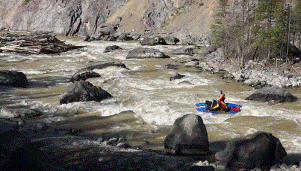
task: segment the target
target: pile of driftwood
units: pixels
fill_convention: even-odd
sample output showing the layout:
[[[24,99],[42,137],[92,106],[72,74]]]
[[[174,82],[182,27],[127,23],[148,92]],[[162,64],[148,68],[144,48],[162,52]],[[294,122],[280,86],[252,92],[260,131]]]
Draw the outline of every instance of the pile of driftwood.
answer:
[[[37,54],[44,53],[42,54],[47,54],[65,52],[74,49],[81,48],[84,46],[76,46],[68,44],[66,44],[62,41],[61,41],[54,36],[49,34],[33,34],[27,35],[7,34],[3,34],[1,35],[0,36],[0,52],[15,52],[20,53]]]

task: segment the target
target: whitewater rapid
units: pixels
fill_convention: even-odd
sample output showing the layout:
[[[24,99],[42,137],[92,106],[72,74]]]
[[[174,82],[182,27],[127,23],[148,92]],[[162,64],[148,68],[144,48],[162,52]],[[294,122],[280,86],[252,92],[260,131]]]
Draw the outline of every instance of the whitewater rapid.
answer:
[[[301,105],[299,101],[292,103],[276,104],[248,101],[244,99],[255,91],[250,87],[246,87],[241,83],[237,83],[231,80],[221,80],[218,76],[192,68],[186,68],[182,62],[194,58],[200,58],[200,56],[173,55],[171,51],[181,46],[153,46],[148,48],[156,48],[172,57],[168,59],[126,59],[127,53],[134,48],[142,46],[137,42],[85,42],[77,37],[59,37],[67,43],[86,47],[81,49],[54,55],[29,55],[0,53],[1,70],[15,70],[23,72],[27,77],[30,83],[28,88],[0,88],[1,104],[0,117],[5,118],[14,117],[4,108],[12,106],[29,106],[33,109],[38,109],[45,114],[43,122],[48,123],[54,123],[66,122],[72,117],[77,117],[82,115],[113,116],[117,115],[116,123],[118,119],[118,114],[125,112],[132,112],[136,118],[140,118],[155,131],[163,127],[170,127],[177,118],[189,113],[200,115],[206,125],[210,140],[229,139],[253,133],[259,131],[267,131],[278,137],[288,151],[294,153],[301,153]],[[75,72],[99,61],[115,61],[124,63],[128,69],[117,67],[111,67],[94,70],[102,77],[88,79],[93,85],[101,87],[113,95],[113,98],[98,102],[78,102],[66,104],[59,104],[60,97],[71,82],[69,80]],[[227,102],[236,103],[243,106],[240,113],[233,115],[202,113],[195,110],[195,104],[217,98],[221,89],[225,92]],[[118,45],[123,49],[107,53],[103,53],[105,46]],[[301,95],[300,88],[288,89],[292,94],[300,99]],[[184,78],[170,81],[170,77],[178,73],[186,76]],[[180,65],[178,70],[167,69],[166,64]],[[131,125],[125,125],[129,130],[140,131]],[[114,130],[123,129],[113,125]],[[139,127],[145,127],[142,123]]]

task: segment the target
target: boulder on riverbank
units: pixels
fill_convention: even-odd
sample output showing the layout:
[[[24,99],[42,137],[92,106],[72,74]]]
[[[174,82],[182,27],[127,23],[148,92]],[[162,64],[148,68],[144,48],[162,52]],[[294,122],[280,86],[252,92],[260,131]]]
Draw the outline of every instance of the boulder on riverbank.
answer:
[[[268,102],[272,101],[284,103],[282,102],[292,102],[297,101],[297,97],[293,96],[290,92],[283,88],[280,88],[276,86],[271,86],[273,87],[265,87],[260,89],[256,91],[248,97],[247,96],[246,100],[253,100],[257,101]]]
[[[207,131],[202,119],[200,116],[192,114],[187,114],[182,117],[177,119],[174,123],[169,134],[166,137],[164,141],[164,147],[166,151],[166,152],[174,154],[205,154],[210,151],[209,150],[209,144]]]
[[[193,56],[193,48],[183,48],[185,47],[181,48],[175,49],[171,52],[174,54],[179,55],[188,55]]]
[[[164,38],[163,38],[159,36],[154,36],[156,37],[145,37],[140,40],[140,44],[143,46],[149,45],[147,46],[161,45],[165,45],[167,44]]]
[[[21,72],[13,71],[0,71],[0,85],[8,86],[19,87],[23,87],[23,88],[27,87],[28,81],[25,74]]]
[[[80,80],[82,81],[77,81],[69,86],[65,92],[62,96],[60,100],[60,104],[65,104],[73,102],[88,101],[95,101],[99,102],[105,99],[112,97],[112,95],[106,91],[101,88],[102,87],[97,87],[86,81]]]
[[[126,58],[126,59],[141,58],[139,59],[148,58],[170,58],[170,57],[166,55],[162,52],[156,49],[147,48],[143,48],[139,47],[137,48],[136,48],[130,51]]]
[[[272,134],[263,132],[257,132],[257,133],[235,140],[231,140],[227,143],[226,148],[222,151],[216,153],[215,156],[219,164],[224,165],[227,169],[234,170],[245,169],[249,170],[257,168],[264,170],[270,170],[270,168],[276,164],[281,164],[287,154],[281,143],[278,138],[274,137]]]

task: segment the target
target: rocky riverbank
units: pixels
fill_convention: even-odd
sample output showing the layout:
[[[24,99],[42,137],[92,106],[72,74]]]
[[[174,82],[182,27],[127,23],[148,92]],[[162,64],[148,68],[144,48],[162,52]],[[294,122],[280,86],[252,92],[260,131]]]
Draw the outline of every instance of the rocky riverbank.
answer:
[[[122,134],[96,136],[86,135],[82,134],[82,130],[70,129],[63,129],[51,124],[37,126],[35,122],[39,120],[39,116],[34,116],[23,124],[14,119],[6,120],[1,118],[1,130],[0,134],[1,144],[1,155],[0,168],[5,171],[17,169],[20,170],[38,170],[42,171],[51,170],[165,170],[180,171],[205,170],[207,171],[231,169],[268,169],[288,170],[300,169],[299,162],[300,156],[291,154],[287,154],[278,139],[271,134],[263,132],[259,132],[255,134],[228,141],[220,141],[208,142],[206,127],[202,122],[202,118],[196,115],[186,115],[175,122],[173,127],[165,140],[165,145],[168,151],[173,150],[175,154],[169,154],[162,151],[156,151],[149,149],[142,149],[137,146],[130,146],[127,142],[127,136]],[[245,150],[237,152],[242,146],[247,147],[251,145],[257,149],[255,156],[249,155],[254,153],[253,148],[244,148]],[[177,141],[184,138],[186,141]]]
[[[301,87],[301,64],[297,63],[293,64],[285,63],[276,67],[273,63],[265,61],[259,62],[250,61],[242,67],[237,64],[238,63],[230,59],[225,59],[222,54],[222,50],[219,48],[212,48],[208,47],[205,51],[201,52],[201,54],[195,54],[194,58],[190,61],[185,61],[185,65],[189,67],[196,67],[202,70],[210,72],[214,74],[219,74],[222,79],[232,79],[238,82],[243,82],[247,86],[251,86],[255,88],[259,88],[267,86],[276,86],[285,88],[292,87]]]

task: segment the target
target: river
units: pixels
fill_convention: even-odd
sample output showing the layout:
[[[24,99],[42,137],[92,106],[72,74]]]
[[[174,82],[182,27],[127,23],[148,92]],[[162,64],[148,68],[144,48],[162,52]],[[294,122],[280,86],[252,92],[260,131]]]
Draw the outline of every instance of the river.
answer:
[[[139,42],[101,42],[97,41],[85,42],[82,37],[57,37],[69,44],[85,46],[85,48],[57,54],[26,55],[22,54],[0,53],[0,70],[16,70],[25,73],[30,84],[27,88],[14,88],[0,87],[0,109],[0,117],[5,118],[11,117],[10,113],[4,111],[5,107],[29,106],[33,109],[39,109],[45,114],[36,124],[48,124],[60,128],[81,129],[83,135],[92,135],[97,136],[107,134],[122,136],[128,139],[127,144],[158,150],[163,150],[163,141],[174,121],[183,115],[193,113],[201,116],[208,131],[209,141],[227,140],[261,131],[270,132],[279,139],[288,153],[301,153],[301,101],[271,105],[273,104],[244,100],[256,90],[231,80],[222,80],[216,75],[193,68],[187,68],[181,61],[191,59],[191,56],[181,55],[172,55],[172,50],[181,46],[162,45],[150,47],[158,49],[172,57],[168,59],[125,59],[130,50],[140,46]],[[100,102],[78,102],[66,104],[59,104],[60,97],[70,83],[70,78],[76,71],[98,61],[116,61],[124,63],[129,69],[110,67],[95,71],[99,73],[102,77],[88,79],[93,85],[102,87],[114,97]],[[194,104],[218,98],[220,89],[226,94],[226,102],[236,103],[242,105],[242,112],[233,115],[204,113],[198,112]],[[103,53],[105,46],[118,45],[123,49],[107,53]],[[301,88],[289,88],[291,93],[301,99]],[[170,81],[170,77],[178,73],[186,76],[184,78]],[[178,69],[167,69],[166,64],[173,64],[178,65]]]

